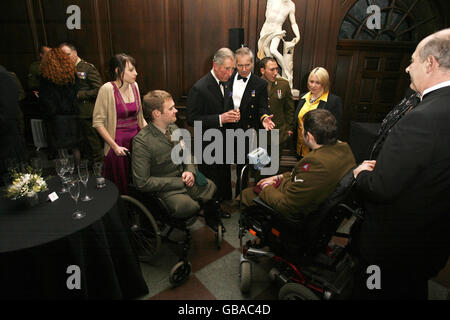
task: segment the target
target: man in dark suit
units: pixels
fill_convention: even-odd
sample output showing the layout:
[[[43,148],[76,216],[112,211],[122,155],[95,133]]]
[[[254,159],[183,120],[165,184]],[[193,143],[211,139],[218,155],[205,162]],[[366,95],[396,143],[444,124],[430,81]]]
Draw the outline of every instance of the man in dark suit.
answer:
[[[188,95],[187,106],[187,121],[189,125],[195,126],[194,121],[199,121],[202,126],[201,136],[194,136],[194,139],[203,141],[203,132],[211,128],[219,129],[222,134],[222,157],[214,157],[220,159],[210,164],[205,164],[203,158],[199,165],[199,169],[203,174],[214,182],[218,188],[217,195],[220,202],[231,200],[232,194],[230,165],[226,164],[224,155],[225,147],[225,129],[232,123],[238,122],[240,118],[240,113],[230,108],[231,91],[227,83],[235,68],[235,58],[233,52],[227,48],[221,48],[214,54],[212,70],[194,84]],[[202,142],[202,150],[204,151],[209,142]],[[229,217],[229,213],[224,213],[222,217]]]
[[[421,95],[422,100],[416,108],[405,115],[391,130],[376,160],[364,162],[354,170],[358,190],[364,202],[366,213],[355,243],[361,258],[362,267],[354,298],[397,299],[427,299],[427,280],[437,274],[440,269],[444,267],[449,257],[450,205],[450,108],[450,28],[427,37],[420,42],[412,56],[411,63],[406,69],[411,78],[412,83]]]
[[[237,72],[236,70],[229,81],[229,85],[232,91],[232,105],[234,110],[239,110],[240,114],[240,120],[234,126],[235,129],[242,129],[244,132],[251,128],[256,130],[245,144],[244,150],[238,148],[238,140],[243,140],[239,135],[235,141],[235,153],[237,182],[236,187],[236,193],[240,192],[240,178],[241,170],[248,161],[247,154],[251,151],[249,146],[256,147],[257,133],[258,129],[264,128],[268,131],[276,126],[271,120],[272,116],[268,105],[267,82],[253,74],[252,71],[254,64],[254,57],[252,52],[249,48],[243,47],[235,51]],[[248,172],[248,170],[243,178],[242,188],[248,187]],[[243,157],[237,157],[238,150]]]

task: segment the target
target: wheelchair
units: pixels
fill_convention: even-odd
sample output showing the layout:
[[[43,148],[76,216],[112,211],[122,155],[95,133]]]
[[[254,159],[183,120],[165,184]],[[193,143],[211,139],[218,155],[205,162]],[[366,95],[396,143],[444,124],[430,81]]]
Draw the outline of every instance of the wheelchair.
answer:
[[[171,211],[162,198],[158,197],[156,194],[139,191],[133,184],[128,185],[129,195],[121,195],[122,203],[124,207],[125,215],[125,223],[131,234],[131,241],[133,246],[136,251],[139,261],[144,262],[150,262],[157,256],[163,242],[166,242],[182,246],[182,254],[177,263],[172,267],[169,277],[169,281],[173,287],[181,285],[188,279],[192,268],[191,264],[188,260],[188,254],[191,243],[190,227],[195,223],[198,217],[205,217],[199,212],[205,207],[201,204],[201,210],[188,217],[180,218],[172,216]],[[215,232],[215,243],[220,251],[225,230],[218,213],[216,218],[217,224],[214,228],[210,226]],[[174,230],[178,230],[184,233],[184,240],[172,240],[170,237]],[[166,228],[169,231],[163,233],[161,230],[165,231]],[[130,157],[129,151],[127,154]]]
[[[354,185],[353,170],[349,171],[341,180],[334,191],[321,205],[316,211],[311,213],[301,222],[286,218],[265,203],[258,197],[253,201],[257,204],[241,210],[239,225],[239,233],[241,252],[239,273],[240,277],[240,289],[243,294],[247,294],[251,287],[252,275],[252,262],[257,262],[259,257],[267,257],[273,260],[275,266],[270,270],[269,275],[271,279],[276,281],[281,288],[278,297],[282,300],[293,300],[346,299],[350,293],[353,285],[353,277],[356,261],[349,255],[348,244],[346,249],[336,245],[330,248],[329,243],[333,235],[350,238],[347,234],[338,233],[337,230],[345,218],[354,220],[352,229],[359,225],[363,218],[363,211],[352,191]],[[252,244],[250,240],[243,244],[243,238],[248,232],[262,240],[260,244]]]

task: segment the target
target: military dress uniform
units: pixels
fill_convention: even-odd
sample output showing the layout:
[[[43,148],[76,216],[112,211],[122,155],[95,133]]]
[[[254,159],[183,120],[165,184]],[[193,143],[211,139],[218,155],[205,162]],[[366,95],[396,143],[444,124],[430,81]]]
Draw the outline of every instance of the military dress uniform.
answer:
[[[339,182],[345,174],[355,166],[355,160],[352,151],[347,143],[339,141],[332,145],[325,145],[308,153],[305,157],[298,161],[292,171],[284,173],[282,179],[281,183],[276,189],[271,185],[267,186],[259,193],[259,197],[266,203],[277,211],[293,220],[301,221],[307,215],[317,209],[320,205],[334,190]],[[253,204],[252,201],[257,195],[252,188],[248,188],[243,191],[242,201],[244,205],[249,206]]]
[[[37,90],[38,92],[40,85],[40,78],[41,74],[40,67],[40,61],[33,61],[29,67],[29,71],[27,75],[27,81],[28,89],[34,91],[32,90]]]
[[[174,143],[168,138],[178,127],[175,125],[169,125],[165,134],[151,122],[133,138],[132,147],[132,173],[134,185],[142,192],[150,192],[155,193],[164,200],[174,216],[181,218],[190,217],[200,209],[199,200],[205,203],[212,200],[217,188],[215,184],[210,180],[206,178],[206,184],[201,186],[196,184],[188,189],[181,177],[183,172],[188,171],[196,175],[197,169],[195,164],[177,164],[173,162],[171,156]]]
[[[76,66],[77,72],[77,76],[79,80],[80,86],[77,97],[77,104],[79,111],[80,124],[82,129],[84,142],[81,149],[83,155],[93,162],[103,162],[103,141],[99,136],[95,128],[92,127],[93,110],[98,92],[103,83],[100,75],[95,66],[83,60],[79,60]]]
[[[274,83],[268,82],[268,92],[270,111],[273,115],[272,121],[275,123],[275,129],[279,130],[279,155],[281,159],[281,153],[289,137],[288,131],[292,129],[293,118],[295,109],[294,106],[294,101],[289,83],[285,78],[278,77]],[[267,145],[270,145],[271,140],[270,138]],[[270,137],[269,133],[267,137]]]

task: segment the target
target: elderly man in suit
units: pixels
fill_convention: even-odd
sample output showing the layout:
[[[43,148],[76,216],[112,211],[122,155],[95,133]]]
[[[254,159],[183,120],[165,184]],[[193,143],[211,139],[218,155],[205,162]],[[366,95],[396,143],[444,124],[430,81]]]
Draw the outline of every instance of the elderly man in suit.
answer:
[[[239,110],[233,110],[230,103],[231,93],[229,86],[227,82],[233,73],[235,66],[235,57],[232,51],[227,48],[221,48],[214,54],[212,70],[195,83],[188,94],[187,107],[187,121],[189,125],[193,126],[195,121],[199,121],[202,126],[202,137],[194,136],[194,139],[202,139],[204,131],[211,128],[215,128],[221,130],[223,138],[223,154],[226,154],[225,141],[225,128],[231,128],[229,124],[238,122],[240,118]],[[226,163],[225,156],[217,162],[210,164],[199,163],[199,170],[213,181],[218,187],[218,199],[220,202],[231,200],[232,194],[230,165]],[[228,218],[230,217],[229,213],[223,212],[223,217]],[[203,142],[203,151],[208,144],[208,142]]]
[[[365,205],[366,213],[356,242],[362,265],[355,298],[372,299],[427,299],[427,280],[436,275],[448,260],[450,249],[449,233],[450,227],[450,132],[450,29],[446,29],[426,37],[420,42],[412,55],[411,63],[406,69],[414,86],[421,95],[421,102],[401,119],[391,130],[376,160],[364,162],[354,170],[357,186]],[[377,266],[372,273],[368,272],[370,266]]]
[[[232,105],[234,110],[239,110],[241,116],[239,121],[233,125],[235,129],[241,129],[245,131],[252,128],[256,130],[245,145],[244,160],[237,158],[237,141],[235,141],[236,174],[238,178],[236,186],[236,192],[240,191],[240,178],[241,170],[248,161],[246,155],[251,151],[249,147],[253,143],[256,148],[256,134],[258,129],[264,128],[268,131],[274,128],[275,124],[271,120],[273,116],[268,105],[267,82],[253,74],[254,58],[252,51],[248,48],[242,47],[235,52],[237,71],[230,77],[229,84],[232,91]],[[248,172],[247,170],[242,182],[242,188],[246,188],[248,184]]]
[[[182,218],[190,217],[200,210],[199,200],[205,204],[205,216],[207,220],[211,216],[209,210],[218,210],[214,201],[214,195],[216,191],[216,185],[208,179],[202,183],[196,182],[197,171],[195,164],[175,163],[172,158],[172,151],[175,145],[171,138],[172,132],[178,128],[175,124],[177,110],[171,95],[164,90],[154,90],[146,94],[143,99],[144,113],[151,121],[133,138],[132,147],[132,174],[135,187],[144,192],[154,192],[163,199],[175,217]],[[213,229],[216,225],[210,225]]]

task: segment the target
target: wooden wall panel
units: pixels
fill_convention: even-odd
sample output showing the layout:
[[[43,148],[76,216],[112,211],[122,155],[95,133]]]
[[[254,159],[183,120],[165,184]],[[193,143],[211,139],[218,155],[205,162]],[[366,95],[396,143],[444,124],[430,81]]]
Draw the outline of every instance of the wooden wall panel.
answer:
[[[241,27],[240,16],[241,18],[241,1],[237,0],[218,1],[202,0],[185,0],[182,7],[183,25],[183,64],[184,68],[183,89],[183,95],[186,95],[194,83],[202,76],[212,68],[212,59],[215,51],[222,47],[228,47],[229,43],[228,33],[230,28],[234,28]]]
[[[26,1],[17,2],[14,6],[5,1],[0,1],[0,12],[2,12],[1,20],[0,37],[2,45],[2,49],[0,51],[0,64],[2,65],[8,70],[17,74],[24,86],[27,73],[29,64],[36,59],[34,48],[33,35],[30,26],[30,21],[28,13],[29,7]]]

